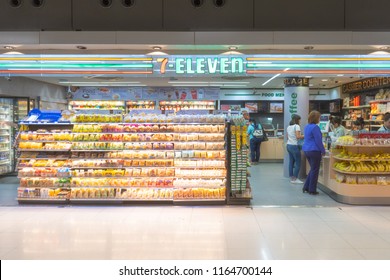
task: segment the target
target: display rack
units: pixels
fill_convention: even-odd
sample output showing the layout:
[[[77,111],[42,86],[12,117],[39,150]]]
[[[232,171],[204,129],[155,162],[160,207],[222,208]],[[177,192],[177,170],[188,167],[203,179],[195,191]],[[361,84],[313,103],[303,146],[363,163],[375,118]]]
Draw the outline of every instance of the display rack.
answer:
[[[352,138],[351,136],[345,136],[341,139],[347,139],[347,142],[338,141],[332,151],[329,164],[330,170],[329,175],[329,179],[324,185],[325,191],[336,200],[343,203],[354,204],[377,205],[389,205],[390,199],[390,143],[387,143],[389,137],[371,139],[375,144],[366,143],[367,139]],[[390,135],[380,135],[383,136],[390,136]]]
[[[192,110],[208,110],[206,111],[214,110],[216,109],[216,105],[215,101],[205,100],[178,100],[174,101],[161,101],[159,102],[159,106],[162,111],[171,111]]]
[[[247,166],[248,160],[248,143],[247,126],[237,118],[237,121],[229,124],[228,129],[228,160],[230,167],[228,170],[229,187],[228,204],[236,204],[249,205],[252,198],[252,194],[248,176]]]
[[[30,201],[57,201],[75,203],[95,203],[158,202],[180,204],[206,203],[217,204],[226,202],[226,173],[225,130],[224,117],[210,115],[200,116],[181,116],[169,118],[162,114],[156,123],[133,122],[129,123],[118,122],[112,123],[82,123],[79,117],[77,123],[68,124],[72,133],[63,133],[53,126],[42,133],[42,125],[28,125],[29,130],[22,133],[19,145],[21,154],[18,166],[21,183],[18,200],[24,203]],[[57,171],[69,170],[69,176],[56,182]],[[63,148],[65,144],[68,149],[53,149],[58,146]],[[50,145],[51,150],[45,149],[46,145]],[[46,189],[52,190],[46,193]]]
[[[70,171],[69,167],[70,151],[71,146],[70,141],[71,137],[70,133],[72,124],[58,124],[48,123],[44,124],[40,123],[30,123],[21,125],[24,130],[19,132],[18,147],[18,160],[17,165],[20,182],[17,199],[19,203],[25,203],[29,202],[40,203],[67,203],[70,192]]]
[[[134,109],[147,109],[154,110],[156,106],[156,102],[155,101],[145,100],[140,100],[136,101],[126,101],[126,108],[127,112],[128,112]]]
[[[69,102],[69,109],[72,110],[77,111],[84,110],[82,111],[94,110],[119,110],[123,112],[124,112],[125,108],[125,104],[124,101],[96,101],[92,100],[88,101],[78,101],[74,100]]]

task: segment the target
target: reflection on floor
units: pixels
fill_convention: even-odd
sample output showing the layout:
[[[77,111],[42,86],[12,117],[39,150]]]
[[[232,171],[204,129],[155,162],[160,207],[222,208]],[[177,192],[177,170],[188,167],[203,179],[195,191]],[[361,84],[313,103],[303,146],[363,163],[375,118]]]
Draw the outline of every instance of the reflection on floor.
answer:
[[[346,206],[335,201],[326,194],[318,190],[320,194],[316,196],[302,193],[303,184],[291,184],[289,178],[283,177],[283,163],[260,163],[260,164],[252,166],[249,170],[251,174],[250,180],[252,189],[253,197],[252,206],[314,206],[319,207],[342,206]]]
[[[236,206],[194,207],[187,206],[131,206],[127,207],[77,206],[18,206],[15,202],[17,182],[15,178],[1,178],[0,183],[0,233],[0,259],[207,259],[385,259],[390,260],[390,207],[347,206],[335,202],[322,192],[317,196],[310,196],[301,192],[301,185],[291,185],[287,179],[282,177],[282,166],[278,164],[262,164],[249,169],[252,173],[251,181],[255,195],[252,207]]]

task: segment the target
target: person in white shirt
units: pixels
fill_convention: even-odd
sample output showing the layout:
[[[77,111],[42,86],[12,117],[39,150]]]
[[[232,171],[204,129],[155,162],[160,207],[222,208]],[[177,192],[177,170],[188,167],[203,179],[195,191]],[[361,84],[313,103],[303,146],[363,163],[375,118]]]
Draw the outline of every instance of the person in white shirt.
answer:
[[[378,132],[389,132],[390,134],[390,112],[386,112],[388,113],[385,113],[384,118],[384,123],[378,130]]]
[[[298,179],[301,163],[301,149],[298,144],[299,140],[305,138],[301,133],[300,122],[301,118],[298,114],[293,114],[290,124],[287,128],[287,150],[289,154],[289,171],[290,183],[299,184],[304,183]]]

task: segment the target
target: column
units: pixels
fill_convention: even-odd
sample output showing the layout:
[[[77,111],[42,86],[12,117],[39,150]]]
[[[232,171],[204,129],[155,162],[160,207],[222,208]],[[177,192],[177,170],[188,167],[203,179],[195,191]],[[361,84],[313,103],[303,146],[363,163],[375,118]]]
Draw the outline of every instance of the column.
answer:
[[[309,79],[307,78],[289,77],[284,80],[284,126],[285,144],[287,141],[287,135],[286,131],[290,121],[293,114],[297,114],[301,116],[301,130],[303,134],[304,127],[307,125],[307,119],[309,112]],[[302,151],[302,156],[301,167],[299,177],[302,178],[306,177],[306,159]],[[289,156],[286,149],[284,156],[284,176],[289,177],[288,167],[289,165]]]

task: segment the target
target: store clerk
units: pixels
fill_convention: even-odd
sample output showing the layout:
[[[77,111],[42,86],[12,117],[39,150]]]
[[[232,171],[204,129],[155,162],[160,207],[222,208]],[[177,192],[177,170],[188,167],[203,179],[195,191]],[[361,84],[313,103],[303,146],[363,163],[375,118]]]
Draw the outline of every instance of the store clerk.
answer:
[[[384,124],[379,128],[378,132],[389,132],[390,134],[390,112],[386,112],[388,113],[385,113],[384,118]]]

